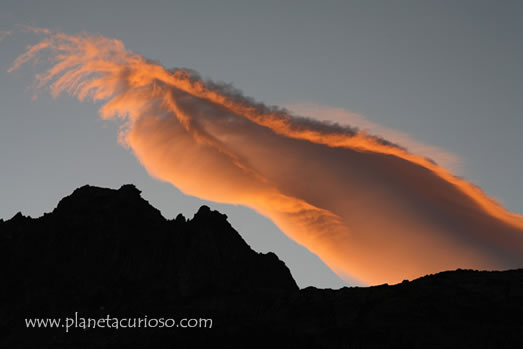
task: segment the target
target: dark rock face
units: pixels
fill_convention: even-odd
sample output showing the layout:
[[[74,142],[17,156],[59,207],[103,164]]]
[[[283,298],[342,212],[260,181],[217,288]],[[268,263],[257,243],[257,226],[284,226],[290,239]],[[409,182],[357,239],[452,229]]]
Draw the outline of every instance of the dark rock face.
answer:
[[[169,221],[140,196],[140,191],[132,185],[124,185],[118,190],[84,186],[62,200],[53,212],[36,219],[25,217],[19,213],[9,220],[0,222],[0,348],[34,348],[192,347],[222,344],[245,347],[282,346],[361,348],[386,347],[505,347],[523,343],[523,270],[500,272],[457,271],[440,273],[397,285],[329,290],[310,288],[299,290],[288,269],[273,253],[261,254],[253,251],[227,221],[227,217],[203,205],[190,221],[181,215]],[[64,318],[74,316],[75,312],[86,318],[118,317],[213,318],[213,328],[182,328],[87,329],[71,328],[68,333],[62,328],[44,329],[26,328],[25,318]]]

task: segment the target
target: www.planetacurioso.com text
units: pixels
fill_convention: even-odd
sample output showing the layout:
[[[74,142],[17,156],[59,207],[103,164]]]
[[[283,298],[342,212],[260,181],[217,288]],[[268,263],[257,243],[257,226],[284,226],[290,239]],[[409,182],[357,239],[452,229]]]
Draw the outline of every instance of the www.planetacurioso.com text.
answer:
[[[90,329],[104,328],[113,329],[138,328],[212,328],[213,324],[213,320],[208,318],[185,318],[179,319],[159,317],[152,317],[150,318],[146,315],[142,317],[122,317],[124,318],[113,317],[109,314],[104,317],[95,318],[78,316],[78,312],[75,312],[73,317],[57,318],[25,318],[25,324],[27,328],[63,328],[67,333],[71,329],[81,329],[85,330]]]

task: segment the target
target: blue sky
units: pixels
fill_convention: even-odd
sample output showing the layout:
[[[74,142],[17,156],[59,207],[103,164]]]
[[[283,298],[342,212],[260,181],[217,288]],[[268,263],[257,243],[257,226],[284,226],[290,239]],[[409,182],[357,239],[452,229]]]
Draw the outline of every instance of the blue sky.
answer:
[[[523,176],[522,138],[523,44],[521,40],[523,5],[515,1],[332,1],[318,2],[296,1],[88,1],[6,1],[0,5],[0,31],[15,31],[0,43],[0,217],[7,219],[19,211],[35,217],[52,210],[59,199],[80,185],[89,184],[112,187],[133,182],[143,191],[143,195],[167,217],[174,217],[179,211],[190,217],[204,201],[184,195],[171,185],[151,178],[128,150],[117,144],[118,123],[98,119],[98,105],[78,102],[66,95],[54,100],[43,92],[35,101],[27,89],[38,69],[27,66],[21,71],[7,74],[7,69],[26,46],[39,40],[33,35],[20,31],[20,24],[44,27],[71,33],[83,31],[121,39],[129,49],[170,67],[188,67],[209,78],[232,83],[247,95],[269,104],[292,106],[298,104],[313,105],[355,113],[380,128],[397,130],[420,142],[454,154],[458,161],[451,166],[455,173],[466,178],[514,212],[523,213],[523,186],[518,184]],[[245,208],[211,203],[212,207],[227,213],[233,225],[257,251],[275,251],[289,266],[301,286],[337,287],[343,283],[314,256],[288,239],[268,220]]]

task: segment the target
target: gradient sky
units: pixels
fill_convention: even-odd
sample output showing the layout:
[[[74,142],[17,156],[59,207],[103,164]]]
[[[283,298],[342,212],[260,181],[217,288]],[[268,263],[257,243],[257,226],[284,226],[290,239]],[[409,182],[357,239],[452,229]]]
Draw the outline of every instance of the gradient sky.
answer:
[[[521,39],[523,7],[519,2],[447,1],[276,2],[120,1],[3,1],[0,7],[0,31],[15,31],[0,42],[0,218],[11,218],[18,210],[35,217],[52,210],[59,199],[85,183],[116,188],[125,183],[135,183],[143,192],[143,196],[170,218],[181,212],[190,217],[204,201],[184,195],[170,185],[151,178],[130,152],[116,143],[117,122],[99,120],[96,105],[80,102],[65,96],[55,101],[43,92],[35,101],[27,88],[38,70],[27,66],[13,73],[5,72],[26,46],[39,40],[34,35],[19,31],[21,24],[61,30],[68,33],[86,31],[120,39],[132,50],[171,66],[193,68],[205,77],[232,83],[246,94],[266,103],[299,108],[301,113],[307,109],[338,110],[358,114],[373,124],[405,133],[411,138],[453,154],[457,160],[449,164],[453,172],[480,186],[512,212],[523,213],[523,186],[518,184],[523,175],[522,139],[523,43]],[[317,258],[282,234],[270,221],[243,207],[208,203],[212,207],[228,214],[232,224],[256,251],[275,251],[287,264],[301,286],[339,287],[343,282]],[[340,121],[340,112],[333,119]]]

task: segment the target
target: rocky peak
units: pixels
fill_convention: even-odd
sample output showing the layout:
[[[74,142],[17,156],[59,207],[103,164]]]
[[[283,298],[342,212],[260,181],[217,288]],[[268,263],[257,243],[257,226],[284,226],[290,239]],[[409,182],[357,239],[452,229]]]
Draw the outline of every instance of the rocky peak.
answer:
[[[0,226],[0,241],[7,241],[0,249],[2,253],[0,264],[7,265],[16,273],[25,273],[29,284],[34,284],[35,289],[49,287],[49,291],[64,282],[68,282],[68,275],[74,275],[80,280],[82,294],[102,285],[119,288],[125,293],[125,285],[132,283],[134,290],[142,289],[142,293],[154,284],[153,279],[164,280],[162,288],[156,296],[160,298],[170,293],[185,296],[202,294],[275,291],[279,292],[296,291],[298,288],[285,264],[277,258],[255,252],[230,225],[226,216],[205,206],[201,207],[189,222],[181,214],[174,220],[166,220],[159,211],[140,196],[140,191],[133,185],[125,185],[116,190],[85,185],[61,200],[55,210],[37,219],[26,219],[20,213]]]

